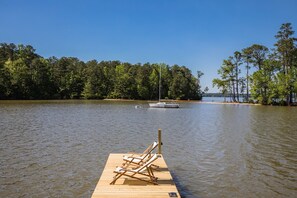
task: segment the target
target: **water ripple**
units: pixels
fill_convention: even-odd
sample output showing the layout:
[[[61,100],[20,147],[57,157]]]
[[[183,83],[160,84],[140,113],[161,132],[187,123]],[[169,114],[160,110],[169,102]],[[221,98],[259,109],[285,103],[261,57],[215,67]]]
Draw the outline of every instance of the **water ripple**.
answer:
[[[297,131],[297,108],[219,105],[190,103],[183,104],[181,109],[149,109],[147,103],[131,102],[81,101],[24,101],[22,102],[0,102],[0,197],[90,197],[103,169],[109,153],[118,152],[141,151],[154,140],[157,140],[157,128],[163,128],[163,152],[174,178],[183,197],[294,197],[297,192]],[[133,108],[136,104],[144,107],[140,109]]]

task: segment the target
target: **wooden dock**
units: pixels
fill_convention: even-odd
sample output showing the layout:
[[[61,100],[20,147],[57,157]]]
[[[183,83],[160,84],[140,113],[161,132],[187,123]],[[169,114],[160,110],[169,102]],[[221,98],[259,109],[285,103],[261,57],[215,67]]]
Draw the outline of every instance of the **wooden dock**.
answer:
[[[150,198],[152,197],[157,198],[180,197],[178,191],[170,173],[164,159],[162,155],[153,163],[158,166],[160,167],[153,172],[157,178],[158,176],[158,185],[149,184],[138,180],[123,176],[116,181],[115,185],[110,185],[110,183],[113,179],[114,174],[113,172],[117,166],[121,166],[123,162],[123,154],[110,154],[107,161],[99,181],[93,193],[92,198],[109,198],[120,197],[126,198],[135,197]]]

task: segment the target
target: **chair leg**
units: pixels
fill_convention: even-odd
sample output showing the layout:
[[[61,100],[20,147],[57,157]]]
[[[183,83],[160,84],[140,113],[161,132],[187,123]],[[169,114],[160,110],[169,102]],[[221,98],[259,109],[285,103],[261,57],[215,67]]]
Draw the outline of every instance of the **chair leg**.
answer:
[[[135,179],[149,183],[156,185],[158,185],[158,183],[154,180],[151,178],[150,180],[146,180],[138,177],[135,177],[133,173],[133,175],[128,175],[126,174],[124,175]],[[147,174],[146,176],[148,176]]]
[[[152,168],[156,170],[158,170],[160,167],[156,165],[152,164],[151,167]]]
[[[147,170],[150,176],[151,181],[155,182],[156,183],[158,178],[156,177],[155,176],[151,167],[148,167]]]
[[[125,174],[125,172],[121,173],[122,174],[118,173],[117,173],[114,178],[112,182],[111,181],[110,185],[114,185],[115,183],[121,176]]]
[[[158,185],[157,180],[157,179],[149,168],[147,168],[147,170],[148,174],[140,173],[139,172],[137,173],[131,174],[133,175],[125,174],[128,172],[126,171],[122,173],[117,173],[115,177],[111,183],[110,184],[110,185],[114,185],[117,180],[122,176],[124,175],[125,176],[135,179],[149,183],[156,185]],[[149,180],[147,180],[137,177],[134,176],[137,174],[139,174],[144,176],[149,177]]]

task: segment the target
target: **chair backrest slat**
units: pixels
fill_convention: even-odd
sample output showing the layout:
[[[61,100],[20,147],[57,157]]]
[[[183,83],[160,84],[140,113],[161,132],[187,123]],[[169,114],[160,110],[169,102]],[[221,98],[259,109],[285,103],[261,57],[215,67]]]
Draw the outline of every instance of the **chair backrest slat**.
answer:
[[[143,155],[149,153],[150,153],[157,147],[158,143],[156,141],[152,143],[142,154]]]
[[[154,161],[159,157],[157,156],[159,155],[155,154],[151,156],[145,163],[140,166],[139,167],[139,168],[132,170],[135,172],[141,172],[145,170],[145,168],[151,166]]]

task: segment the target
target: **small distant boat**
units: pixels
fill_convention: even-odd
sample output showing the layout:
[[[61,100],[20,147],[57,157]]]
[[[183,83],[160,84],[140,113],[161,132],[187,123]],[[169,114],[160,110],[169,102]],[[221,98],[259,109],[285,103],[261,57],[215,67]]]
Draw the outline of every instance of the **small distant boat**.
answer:
[[[143,107],[139,105],[135,105],[135,109],[138,109]]]
[[[157,102],[159,103],[149,103],[150,108],[179,108],[179,104],[175,103]]]
[[[159,82],[159,102],[155,103],[149,103],[149,107],[152,108],[179,108],[179,104],[177,103],[171,103],[161,102],[161,64],[160,67]]]

